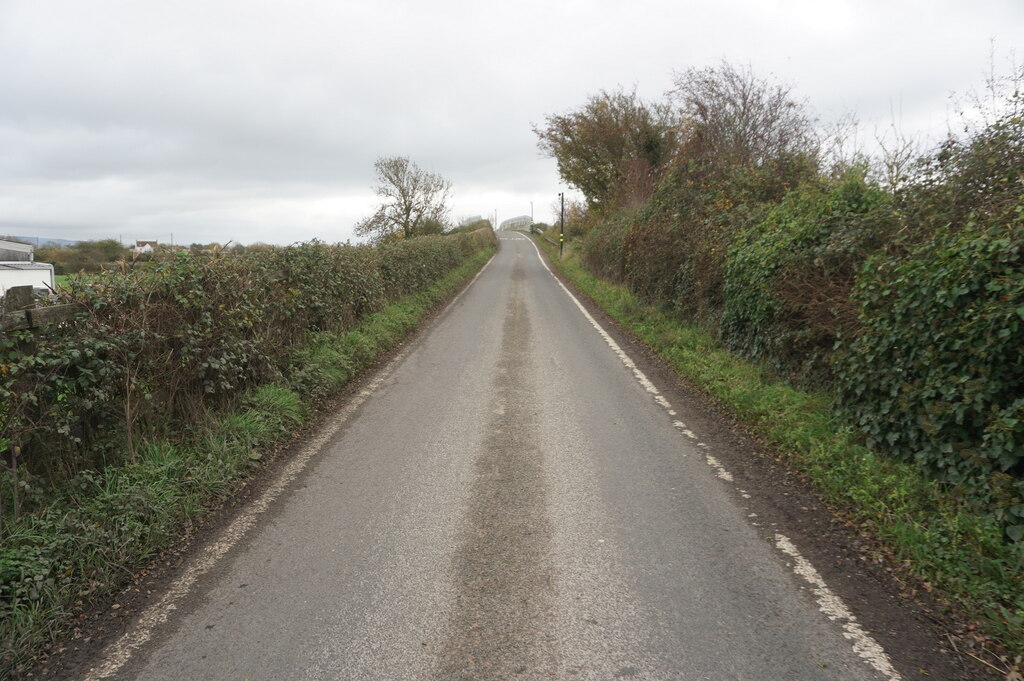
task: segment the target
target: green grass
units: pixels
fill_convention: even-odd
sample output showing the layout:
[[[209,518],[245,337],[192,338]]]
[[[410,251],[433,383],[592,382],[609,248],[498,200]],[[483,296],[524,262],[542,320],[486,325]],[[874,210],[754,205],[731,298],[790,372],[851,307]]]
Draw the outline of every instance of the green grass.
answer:
[[[1014,654],[1024,654],[1024,549],[1004,544],[999,524],[985,516],[972,513],[970,506],[912,466],[891,460],[858,444],[850,428],[833,415],[829,396],[797,390],[757,365],[732,355],[702,328],[687,325],[639,301],[623,287],[593,277],[570,252],[559,261],[556,248],[538,239],[537,243],[546,250],[556,268],[606,312],[670,362],[681,377],[706,392],[735,415],[749,430],[786,456],[789,465],[804,475],[823,499],[884,544],[919,578],[984,625],[990,636]]]
[[[76,600],[106,596],[120,587],[149,559],[178,539],[187,525],[202,516],[212,502],[229,497],[262,456],[309,420],[316,406],[405,339],[437,304],[451,296],[494,252],[492,248],[475,255],[427,289],[392,304],[364,319],[354,330],[335,334],[319,333],[294,354],[293,368],[282,380],[254,388],[244,395],[238,408],[228,414],[212,415],[176,440],[150,439],[139,445],[132,463],[78,475],[68,486],[45,492],[51,495],[40,512],[21,518],[15,526],[6,528],[0,556],[0,679],[23,666],[34,651],[68,631]]]
[[[54,276],[54,286],[59,287],[68,284],[72,279],[91,276],[96,276],[94,275],[70,274],[58,274]]]

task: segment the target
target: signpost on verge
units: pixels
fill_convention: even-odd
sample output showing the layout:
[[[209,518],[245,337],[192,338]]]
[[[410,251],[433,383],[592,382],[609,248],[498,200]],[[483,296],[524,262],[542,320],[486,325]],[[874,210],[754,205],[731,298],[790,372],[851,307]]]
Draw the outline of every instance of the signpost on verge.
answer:
[[[560,258],[562,257],[564,242],[564,192],[559,192],[560,202],[560,227],[559,250]]]

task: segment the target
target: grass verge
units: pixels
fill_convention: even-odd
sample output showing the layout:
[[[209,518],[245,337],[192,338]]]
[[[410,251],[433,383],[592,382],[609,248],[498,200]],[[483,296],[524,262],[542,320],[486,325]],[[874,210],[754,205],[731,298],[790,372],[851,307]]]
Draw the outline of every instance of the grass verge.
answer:
[[[101,598],[120,588],[153,556],[176,541],[215,502],[231,496],[240,481],[257,466],[264,450],[272,449],[312,417],[315,407],[404,340],[437,305],[448,298],[488,261],[494,250],[481,251],[430,287],[368,316],[353,331],[315,334],[293,357],[290,370],[282,380],[252,389],[242,397],[238,408],[227,414],[212,415],[176,440],[147,440],[137,447],[135,459],[128,465],[81,473],[59,491],[50,490],[42,511],[20,519],[16,526],[8,528],[0,554],[0,669],[0,679],[25,671],[33,654],[62,635],[75,635],[73,619],[91,599]]]
[[[887,458],[857,443],[852,430],[833,416],[828,395],[809,393],[789,386],[755,364],[730,354],[707,331],[685,324],[641,302],[623,287],[592,276],[571,253],[559,260],[556,247],[536,238],[554,266],[602,309],[670,363],[691,384],[707,392],[761,439],[786,456],[789,465],[805,476],[822,498],[880,541],[925,585],[983,624],[989,636],[1015,656],[1024,655],[1024,567],[1021,550],[1004,544],[999,524],[973,511],[964,501],[911,466]]]

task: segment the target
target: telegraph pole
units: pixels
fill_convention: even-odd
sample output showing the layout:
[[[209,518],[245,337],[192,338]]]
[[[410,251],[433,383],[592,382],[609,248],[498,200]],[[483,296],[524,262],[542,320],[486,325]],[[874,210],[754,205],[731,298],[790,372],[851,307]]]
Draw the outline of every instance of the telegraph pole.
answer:
[[[564,242],[564,192],[560,192],[559,195],[561,207],[560,208],[560,227],[559,250],[560,258],[562,257]]]

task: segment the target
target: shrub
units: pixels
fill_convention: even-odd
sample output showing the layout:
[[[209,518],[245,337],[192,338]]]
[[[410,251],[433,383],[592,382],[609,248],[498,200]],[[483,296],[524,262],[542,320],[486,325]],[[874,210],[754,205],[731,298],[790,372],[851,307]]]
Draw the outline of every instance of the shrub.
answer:
[[[293,349],[316,332],[345,330],[391,301],[427,287],[472,254],[494,243],[493,233],[488,229],[465,234],[418,238],[378,247],[330,246],[314,242],[293,247],[260,249],[247,254],[175,254],[159,262],[130,265],[102,276],[74,279],[61,290],[61,303],[77,303],[82,310],[76,321],[35,331],[0,335],[0,447],[7,470],[0,488],[0,500],[5,516],[16,515],[24,499],[20,491],[28,480],[56,482],[86,471],[135,459],[136,433],[157,436],[182,431],[208,411],[230,407],[245,390],[278,378],[293,366]]]
[[[618,282],[624,281],[626,269],[626,240],[632,225],[631,217],[623,214],[616,214],[594,225],[586,234],[583,240],[583,259],[592,272],[610,280]]]
[[[1024,93],[1014,92],[1008,104],[1010,112],[965,139],[949,138],[935,153],[920,159],[916,183],[907,190],[903,208],[916,233],[924,240],[947,225],[964,225],[971,215],[1004,212],[1015,205],[1024,191]]]
[[[946,228],[906,255],[877,256],[866,264],[855,291],[864,333],[842,347],[837,359],[838,402],[872,445],[904,460],[913,461],[936,477],[978,496],[1004,523],[1010,539],[1024,539],[1024,278],[1024,201],[1011,209],[970,222],[958,229]]]
[[[728,255],[724,273],[724,305],[719,333],[730,348],[752,358],[764,360],[780,371],[815,382],[827,382],[831,351],[842,330],[851,331],[850,291],[856,274],[869,254],[880,248],[897,228],[890,195],[866,181],[861,171],[852,171],[837,180],[806,183],[769,210],[763,220],[740,232]]]

